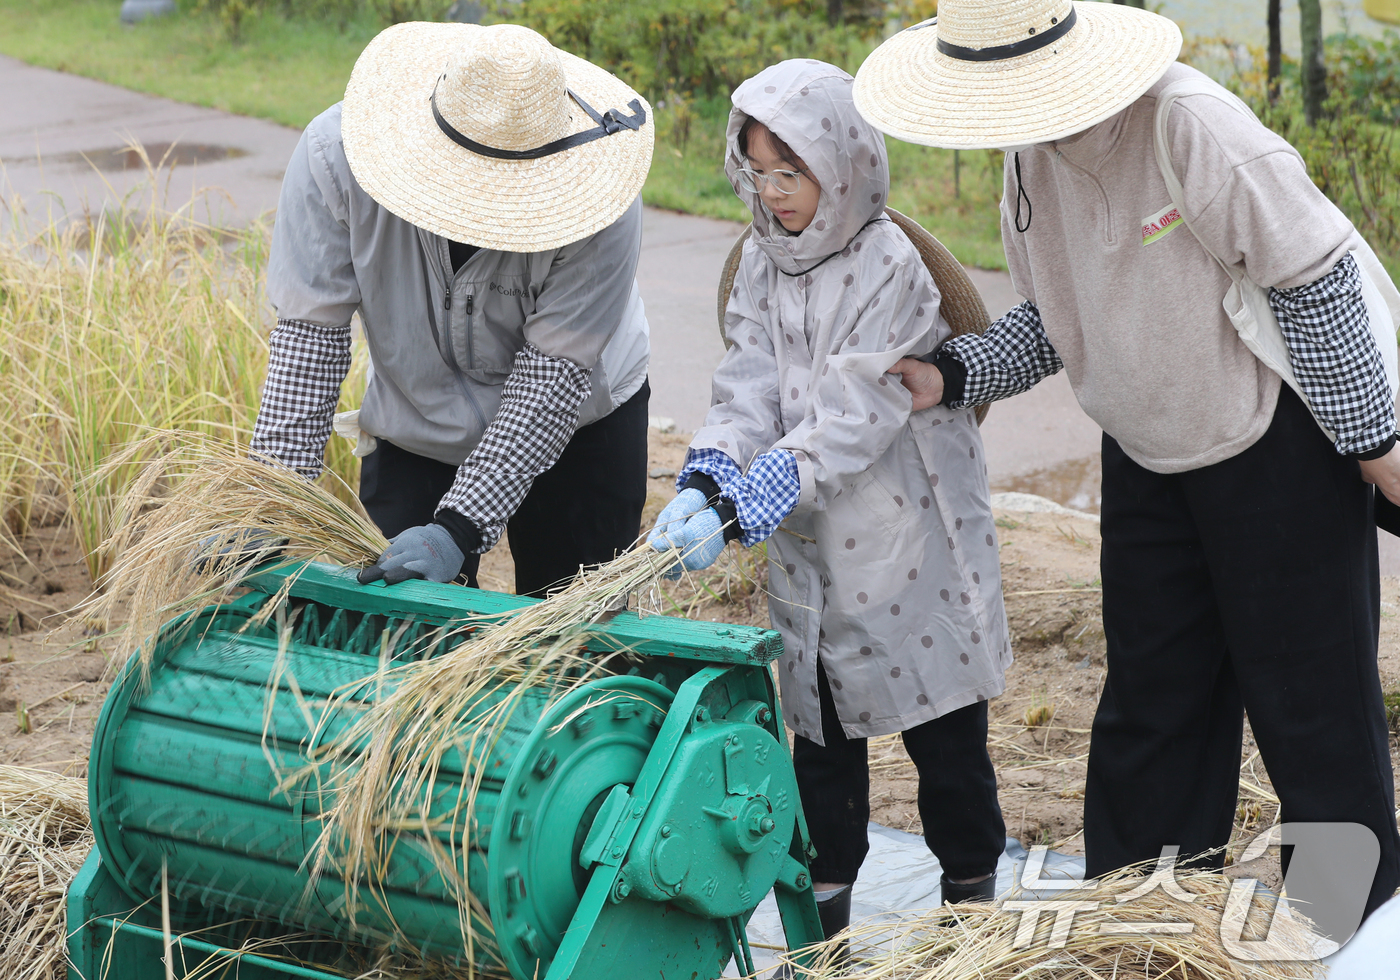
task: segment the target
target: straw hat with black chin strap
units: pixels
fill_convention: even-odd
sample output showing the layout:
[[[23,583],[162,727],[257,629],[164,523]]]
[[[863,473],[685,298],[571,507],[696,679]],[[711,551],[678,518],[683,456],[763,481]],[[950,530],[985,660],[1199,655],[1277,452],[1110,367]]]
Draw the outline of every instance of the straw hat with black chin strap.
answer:
[[[887,40],[867,58],[857,73],[853,96],[857,109],[876,129],[912,143],[948,148],[1021,148],[1070,136],[1116,114],[1146,92],[1174,61],[1183,42],[1178,26],[1165,17],[1126,5],[1068,0],[940,0],[938,17],[906,29]]]
[[[494,250],[532,252],[557,248],[592,235],[618,220],[639,195],[651,162],[654,132],[651,108],[640,95],[607,71],[552,46],[542,35],[519,25],[482,26],[452,23],[404,23],[377,34],[358,59],[345,93],[342,114],[343,145],[354,177],[375,201],[402,219],[442,237]]]

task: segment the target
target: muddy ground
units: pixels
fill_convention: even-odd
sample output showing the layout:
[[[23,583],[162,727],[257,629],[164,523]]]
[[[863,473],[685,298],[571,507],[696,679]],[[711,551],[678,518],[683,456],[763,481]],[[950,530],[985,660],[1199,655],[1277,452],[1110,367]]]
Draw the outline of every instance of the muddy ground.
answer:
[[[1082,850],[1082,799],[1089,728],[1104,678],[1104,647],[1098,574],[1099,535],[1096,521],[1064,515],[998,512],[1005,595],[1017,660],[1008,673],[1007,693],[991,702],[991,750],[998,769],[1000,797],[1009,834],[1028,844],[1044,843],[1074,854]],[[84,775],[93,726],[111,678],[111,640],[88,635],[94,628],[80,614],[65,614],[88,593],[89,581],[81,556],[62,522],[62,507],[51,506],[23,542],[24,555],[0,554],[0,762],[42,767],[77,775]],[[767,626],[761,565],[752,555],[731,547],[709,576],[671,588],[661,600],[665,611],[709,619]],[[916,776],[895,736],[873,742],[873,819],[886,825],[917,833]],[[1275,821],[1277,809],[1268,777],[1249,738],[1244,746],[1237,834],[1251,834]],[[688,441],[684,435],[652,433],[647,517],[653,517],[673,494],[672,483]],[[1383,579],[1380,666],[1385,691],[1400,691],[1400,579]],[[504,545],[482,562],[482,587],[510,591],[514,573]],[[1392,757],[1400,759],[1400,748],[1392,739]]]

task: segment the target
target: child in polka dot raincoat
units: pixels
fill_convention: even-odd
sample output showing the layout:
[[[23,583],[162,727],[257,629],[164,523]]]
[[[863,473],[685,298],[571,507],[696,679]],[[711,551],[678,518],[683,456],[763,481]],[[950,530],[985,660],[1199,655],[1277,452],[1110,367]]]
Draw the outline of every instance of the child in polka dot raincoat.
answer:
[[[824,924],[833,933],[849,919],[850,887],[869,847],[866,738],[900,731],[920,774],[919,805],[927,842],[943,866],[944,900],[988,899],[1005,834],[986,745],[987,699],[1001,693],[1011,657],[982,442],[973,413],[934,407],[912,415],[910,394],[889,371],[901,357],[927,355],[951,334],[939,311],[940,295],[913,244],[884,213],[890,187],[884,141],[853,108],[850,76],[834,66],[803,59],[774,65],[737,88],[728,128],[727,174],[754,216],[724,320],[729,349],[713,378],[713,403],[677,481],[681,492],[663,513],[651,537],[654,547],[681,546],[686,568],[705,568],[734,537],[749,546],[767,540],[771,621],[785,642],[778,668],[784,717],[795,736],[794,762],[817,857],[812,868]]]

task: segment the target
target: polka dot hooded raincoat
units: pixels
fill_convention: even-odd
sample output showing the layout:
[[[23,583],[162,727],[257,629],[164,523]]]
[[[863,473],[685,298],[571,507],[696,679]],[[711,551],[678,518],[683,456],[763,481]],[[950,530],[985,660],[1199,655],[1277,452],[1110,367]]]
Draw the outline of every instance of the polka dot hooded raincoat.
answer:
[[[939,293],[912,243],[883,213],[890,189],[884,140],[858,115],[851,98],[852,77],[830,64],[795,59],[768,68],[736,89],[728,129],[727,174],[746,165],[736,139],[751,115],[790,145],[822,187],[813,222],[800,234],[787,233],[753,194],[735,188],[755,216],[726,312],[725,331],[731,347],[714,375],[712,408],[691,446],[722,450],[742,469],[771,447],[792,451],[802,484],[798,505],[768,542],[771,622],[786,644],[778,669],[786,724],[798,734],[822,743],[817,683],[818,656],[826,669],[843,730],[854,738],[901,731],[1001,692],[1011,657],[982,443],[973,413],[936,407],[911,415],[911,396],[888,370],[903,356],[929,353],[951,333],[939,312]]]

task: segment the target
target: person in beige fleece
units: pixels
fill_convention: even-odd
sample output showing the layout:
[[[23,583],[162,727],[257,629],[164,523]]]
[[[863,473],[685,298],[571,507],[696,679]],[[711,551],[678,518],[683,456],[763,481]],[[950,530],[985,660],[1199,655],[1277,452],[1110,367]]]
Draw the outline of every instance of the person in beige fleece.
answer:
[[[1400,849],[1387,730],[1377,667],[1379,580],[1372,486],[1400,503],[1400,466],[1393,393],[1371,329],[1354,249],[1366,250],[1352,225],[1313,185],[1297,152],[1192,68],[1175,63],[1181,36],[1171,21],[1132,7],[1064,0],[943,0],[938,18],[892,37],[860,68],[855,104],[877,129],[931,146],[1007,148],[1002,235],[1013,284],[1025,301],[978,336],[953,338],[927,364],[907,359],[896,365],[915,403],[960,408],[1014,395],[1064,368],[1085,411],[1103,428],[1102,571],[1108,676],[1093,725],[1085,803],[1086,869],[1092,877],[1178,849],[1192,863],[1220,868],[1235,816],[1245,711],[1289,825],[1344,823],[1368,827],[1380,846],[1373,876],[1309,854],[1309,882],[1310,914],[1338,941],[1345,941],[1362,913],[1378,907],[1400,884]],[[1295,375],[1287,385],[1245,346],[1222,305],[1234,271],[1265,287]],[[1163,140],[1181,187],[1177,209],[1154,154],[1154,116],[1163,89],[1191,79],[1191,92],[1170,104]]]

